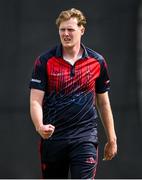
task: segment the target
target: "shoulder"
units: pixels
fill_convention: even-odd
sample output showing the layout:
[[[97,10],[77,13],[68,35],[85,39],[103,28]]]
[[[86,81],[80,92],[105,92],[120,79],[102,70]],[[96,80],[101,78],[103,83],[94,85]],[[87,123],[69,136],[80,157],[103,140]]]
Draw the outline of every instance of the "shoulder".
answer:
[[[90,48],[86,47],[86,51],[87,51],[89,57],[94,58],[96,60],[100,62],[103,62],[104,60],[104,58],[101,54]]]
[[[38,59],[42,62],[46,62],[51,58],[55,56],[56,56],[56,52],[57,46],[56,46],[52,48],[46,51],[45,51],[38,56]]]

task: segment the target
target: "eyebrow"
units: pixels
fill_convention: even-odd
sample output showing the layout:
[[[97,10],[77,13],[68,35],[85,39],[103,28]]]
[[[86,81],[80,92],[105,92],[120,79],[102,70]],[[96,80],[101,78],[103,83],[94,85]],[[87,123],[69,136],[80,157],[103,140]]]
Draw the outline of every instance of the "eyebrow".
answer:
[[[59,30],[66,30],[64,29],[71,30],[76,30],[78,29],[71,27],[66,27],[68,28],[61,27],[63,28],[59,28]]]

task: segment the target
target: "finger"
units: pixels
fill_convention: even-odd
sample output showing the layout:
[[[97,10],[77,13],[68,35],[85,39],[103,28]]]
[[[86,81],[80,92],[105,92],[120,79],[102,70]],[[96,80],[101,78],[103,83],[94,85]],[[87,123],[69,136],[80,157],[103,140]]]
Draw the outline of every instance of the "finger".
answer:
[[[47,139],[51,137],[53,135],[51,134],[47,134],[49,135],[45,134],[47,135],[43,134],[42,133],[42,138],[45,139]]]
[[[54,126],[50,124],[49,123],[49,128],[55,129],[55,126]]]
[[[113,158],[112,154],[106,153],[105,152],[103,160],[106,161],[104,160],[108,161],[106,160],[111,160]]]
[[[107,157],[105,158],[104,156],[103,161],[108,161],[112,159],[113,158]]]
[[[115,156],[116,155],[109,154],[107,155],[102,159],[105,160],[112,160]]]
[[[42,134],[46,136],[49,136],[53,134],[53,131],[43,131],[43,133]]]
[[[55,129],[55,126],[54,126],[50,124],[44,126],[50,129]]]
[[[51,129],[44,129],[43,132],[46,133],[51,133],[55,130]]]
[[[51,125],[47,125],[44,127],[44,131],[54,131],[55,127]]]

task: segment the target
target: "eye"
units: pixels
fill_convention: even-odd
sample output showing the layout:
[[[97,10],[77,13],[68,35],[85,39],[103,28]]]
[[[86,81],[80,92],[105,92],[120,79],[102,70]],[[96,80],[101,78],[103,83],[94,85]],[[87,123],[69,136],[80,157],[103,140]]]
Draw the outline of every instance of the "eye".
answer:
[[[69,33],[74,32],[76,30],[72,28],[64,29],[66,28],[60,28],[59,31],[60,33],[64,33],[66,31]]]
[[[61,32],[64,32],[65,30],[66,29],[62,28],[58,30]]]
[[[71,28],[68,29],[69,32],[73,32],[75,30]]]

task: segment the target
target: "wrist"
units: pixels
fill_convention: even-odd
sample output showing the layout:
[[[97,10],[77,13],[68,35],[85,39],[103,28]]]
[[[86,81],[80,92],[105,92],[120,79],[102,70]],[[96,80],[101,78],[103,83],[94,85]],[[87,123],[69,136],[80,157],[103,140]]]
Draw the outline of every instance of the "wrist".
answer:
[[[35,127],[35,128],[38,133],[41,129],[43,125],[44,124],[40,124],[36,126]]]
[[[117,140],[117,138],[115,137],[113,138],[108,138],[108,143],[112,144],[116,144]]]

